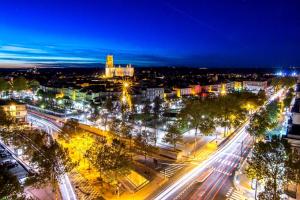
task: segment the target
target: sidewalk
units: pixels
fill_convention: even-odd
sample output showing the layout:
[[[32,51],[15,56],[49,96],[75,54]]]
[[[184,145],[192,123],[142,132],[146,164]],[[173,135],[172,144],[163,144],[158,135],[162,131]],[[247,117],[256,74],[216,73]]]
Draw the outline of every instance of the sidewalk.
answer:
[[[255,190],[253,190],[251,185],[252,183],[252,181],[248,179],[245,170],[247,166],[247,160],[245,159],[242,164],[239,170],[236,171],[234,175],[233,182],[234,187],[244,195],[245,199],[250,200],[255,199]],[[257,194],[259,193],[259,185],[258,187]]]

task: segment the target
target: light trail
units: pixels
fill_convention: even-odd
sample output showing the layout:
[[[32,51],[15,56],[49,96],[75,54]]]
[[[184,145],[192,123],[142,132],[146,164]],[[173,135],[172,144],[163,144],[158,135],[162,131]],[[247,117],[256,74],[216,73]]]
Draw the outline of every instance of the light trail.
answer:
[[[184,190],[184,187],[191,184],[205,169],[211,165],[218,159],[222,156],[222,154],[227,152],[228,151],[233,153],[235,149],[237,144],[241,142],[238,141],[246,141],[247,134],[245,128],[249,124],[249,120],[247,120],[242,127],[234,136],[232,139],[221,148],[216,151],[211,157],[200,164],[195,168],[186,174],[174,183],[168,187],[160,193],[153,199],[157,200],[161,200],[174,199],[174,196],[177,197],[181,195]],[[277,98],[282,94],[283,90],[283,88],[276,93],[271,96],[268,100],[265,105],[269,104],[272,101]],[[221,186],[225,183],[221,182]]]
[[[62,196],[63,200],[77,200],[77,198],[71,183],[68,176],[65,174],[60,177],[61,181],[59,182],[59,186]],[[55,131],[59,132],[62,130],[57,126],[52,123],[52,122],[45,119],[41,116],[37,116],[36,114],[28,114],[28,119],[39,123],[44,126],[52,128]]]
[[[161,200],[172,199],[171,197],[175,195],[188,183],[191,182],[196,179],[196,178],[203,170],[214,162],[222,156],[222,153],[227,151],[231,149],[232,148],[236,148],[236,143],[241,140],[244,140],[247,135],[246,134],[245,127],[248,125],[249,121],[247,121],[243,126],[229,142],[224,146],[220,149],[207,160],[206,160],[198,166],[186,174],[172,185],[167,188],[157,196],[153,199],[157,200]]]

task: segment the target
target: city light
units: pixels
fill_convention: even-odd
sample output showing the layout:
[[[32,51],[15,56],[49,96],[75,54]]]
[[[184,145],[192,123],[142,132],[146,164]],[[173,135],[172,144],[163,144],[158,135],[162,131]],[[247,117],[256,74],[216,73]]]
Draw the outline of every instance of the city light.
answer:
[[[29,0],[25,3],[15,0],[1,2],[0,18],[7,22],[0,25],[0,200],[25,198],[72,200],[82,199],[133,200],[170,200],[263,199],[300,199],[297,189],[300,155],[295,150],[299,147],[300,113],[300,78],[298,74],[300,41],[299,37],[300,1],[273,1],[269,4],[259,1],[230,1],[225,3],[221,1],[173,1],[167,2],[141,1],[126,2],[122,0],[108,1],[90,1],[78,0],[74,3],[64,0],[58,2]]]

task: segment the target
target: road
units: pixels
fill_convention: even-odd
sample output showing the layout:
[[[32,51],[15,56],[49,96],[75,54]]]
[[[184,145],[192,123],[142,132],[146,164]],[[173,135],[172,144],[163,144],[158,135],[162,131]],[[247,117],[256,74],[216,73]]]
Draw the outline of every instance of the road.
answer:
[[[166,188],[159,194],[153,199],[157,200],[178,199],[207,199],[211,200],[216,197],[221,188],[226,180],[230,177],[240,161],[241,148],[243,142],[245,147],[250,142],[250,138],[248,134],[245,129],[249,122],[247,121],[237,132],[235,136],[230,140],[222,147],[214,153],[211,157],[200,164],[193,169],[178,180],[173,184]],[[213,168],[213,173],[201,184],[196,183],[197,178],[198,178],[205,172],[210,168]],[[248,148],[243,148],[243,157],[248,149]]]
[[[228,142],[224,146],[219,149],[208,159],[201,163],[192,170],[180,178],[174,183],[172,185],[168,186],[162,191],[157,194],[153,199],[157,200],[180,199],[200,199],[207,200],[222,199],[226,199],[225,195],[224,186],[225,183],[228,183],[228,179],[231,177],[238,166],[242,158],[246,158],[247,154],[251,147],[250,143],[251,139],[249,135],[246,130],[247,125],[249,124],[249,120],[242,125],[242,126]],[[210,174],[204,182],[200,183],[196,182],[198,178],[203,176],[203,174],[207,172],[208,169],[213,169],[213,173]],[[284,90],[282,89],[270,97],[266,104],[269,103],[283,94]]]
[[[199,199],[208,200],[212,200],[218,197],[220,199],[226,199],[226,194],[222,190],[224,186],[228,184],[228,180],[234,175],[234,172],[241,162],[242,158],[246,157],[250,149],[251,142],[251,138],[248,136],[244,138],[243,147],[241,142],[237,144],[236,148],[230,148],[225,151],[221,153],[220,157],[213,162],[210,167],[213,169],[213,173],[202,183],[198,183],[194,182],[186,192],[182,193],[179,199],[190,199],[194,200]]]
[[[48,120],[44,118],[43,117],[42,115],[38,116],[37,114],[28,113],[28,119],[29,121],[45,130],[49,133],[58,132],[56,131],[61,131],[60,127],[54,122]],[[63,200],[77,200],[77,198],[71,183],[68,176],[65,174],[63,175],[62,176],[59,185],[60,190],[62,195]]]

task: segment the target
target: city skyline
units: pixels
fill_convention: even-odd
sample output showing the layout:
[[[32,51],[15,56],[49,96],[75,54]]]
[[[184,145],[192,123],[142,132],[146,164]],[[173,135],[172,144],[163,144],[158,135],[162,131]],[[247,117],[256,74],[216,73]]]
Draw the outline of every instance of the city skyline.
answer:
[[[94,64],[105,63],[104,56],[111,53],[116,55],[116,63],[130,63],[137,66],[171,66],[222,67],[226,66],[241,67],[277,67],[300,66],[300,60],[297,49],[300,43],[297,35],[299,31],[300,15],[296,12],[300,4],[295,1],[278,1],[270,3],[266,1],[234,1],[225,3],[221,1],[190,1],[186,2],[178,1],[124,1],[116,0],[108,2],[92,1],[25,1],[2,1],[0,16],[0,67],[30,66],[34,64]]]

